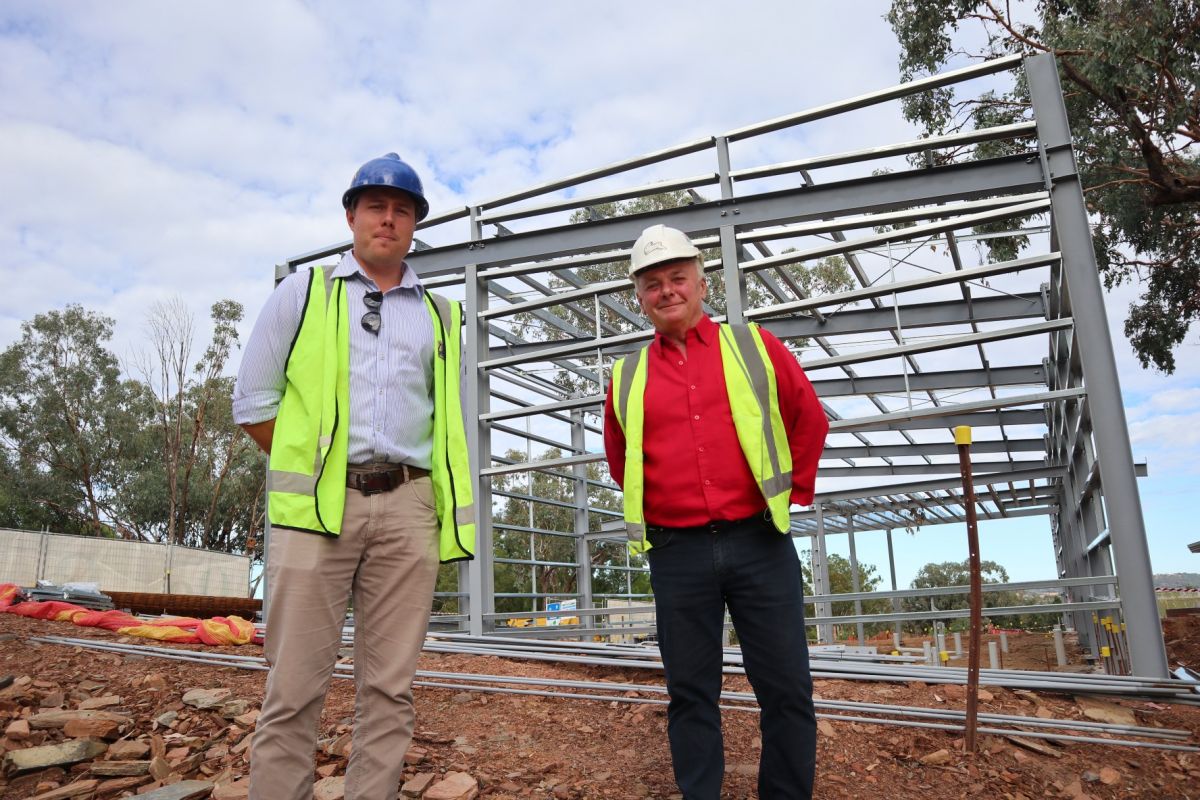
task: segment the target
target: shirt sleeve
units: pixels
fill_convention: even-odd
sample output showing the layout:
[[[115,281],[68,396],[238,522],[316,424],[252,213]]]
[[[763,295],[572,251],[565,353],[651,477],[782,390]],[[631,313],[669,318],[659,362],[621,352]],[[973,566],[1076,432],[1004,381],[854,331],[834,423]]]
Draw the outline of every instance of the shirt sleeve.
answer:
[[[300,322],[310,274],[307,269],[287,276],[269,296],[255,324],[244,350],[233,395],[233,420],[240,425],[261,423],[275,418],[286,384],[286,363]]]
[[[604,418],[604,439],[605,453],[611,477],[617,485],[623,488],[624,484],[624,461],[626,442],[623,430],[616,417],[613,398],[613,389],[611,381],[606,395]]]
[[[774,335],[760,327],[761,335],[775,371],[782,419],[787,432],[792,461],[792,480],[791,503],[805,506],[813,504],[818,464],[829,428],[828,420],[811,384],[795,357]]]

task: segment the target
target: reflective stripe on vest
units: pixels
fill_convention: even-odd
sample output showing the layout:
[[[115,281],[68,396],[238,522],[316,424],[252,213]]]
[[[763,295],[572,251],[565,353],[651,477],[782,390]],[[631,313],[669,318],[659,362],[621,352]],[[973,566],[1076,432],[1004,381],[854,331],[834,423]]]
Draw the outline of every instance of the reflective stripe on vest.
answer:
[[[343,281],[332,279],[332,267],[314,268],[300,323],[286,367],[287,383],[275,424],[268,480],[268,511],[273,525],[338,536],[344,510],[348,442],[349,380],[349,345],[347,304]],[[425,292],[426,303],[434,333],[434,407],[432,479],[439,522],[439,558],[444,562],[472,558],[475,544],[475,509],[460,391],[462,311],[459,303]]]
[[[775,528],[784,534],[790,529],[791,454],[779,407],[775,372],[756,325],[736,325],[720,324],[719,337],[726,390],[739,443],[750,470],[766,502]],[[624,486],[624,512],[630,551],[636,553],[645,552],[650,546],[645,534],[643,438],[644,426],[644,397],[647,378],[647,347],[613,364],[614,412],[626,438]]]
[[[344,417],[349,407],[348,376],[349,337],[347,328],[338,321],[346,318],[344,284],[331,278],[332,268],[312,270],[301,318],[285,368],[286,384],[278,411],[272,442],[268,480],[268,511],[272,524],[330,535],[339,534],[345,499],[345,470],[348,439]]]
[[[476,537],[473,486],[460,392],[461,344],[463,321],[461,304],[427,291],[424,295],[433,323],[435,348],[434,369],[434,420],[432,462],[432,475],[439,520],[439,560],[444,563],[473,558]]]

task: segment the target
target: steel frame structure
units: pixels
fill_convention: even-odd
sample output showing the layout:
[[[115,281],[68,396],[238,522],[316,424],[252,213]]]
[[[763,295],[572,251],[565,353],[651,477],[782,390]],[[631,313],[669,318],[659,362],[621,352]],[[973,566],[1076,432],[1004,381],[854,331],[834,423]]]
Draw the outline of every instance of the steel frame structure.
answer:
[[[796,348],[832,423],[813,508],[793,513],[792,534],[809,541],[818,639],[829,641],[833,625],[962,615],[966,612],[900,612],[899,600],[957,590],[900,590],[895,585],[892,531],[965,519],[952,428],[972,425],[975,490],[983,538],[1024,517],[1048,516],[1058,574],[1044,581],[988,588],[1060,590],[1068,605],[1036,604],[987,612],[1047,611],[1064,614],[1097,656],[1106,639],[1097,620],[1107,614],[1117,635],[1126,634],[1134,674],[1168,676],[1133,459],[1090,235],[1055,63],[1049,55],[1003,58],[693,141],[427,218],[408,262],[427,286],[465,301],[466,412],[472,467],[477,472],[478,556],[459,566],[458,614],[443,618],[476,636],[493,632],[518,613],[496,611],[495,565],[508,562],[529,571],[529,591],[501,594],[527,600],[540,617],[549,596],[575,598],[583,625],[568,632],[611,631],[604,620],[632,609],[604,607],[599,600],[646,601],[629,579],[645,566],[623,555],[620,512],[592,503],[593,491],[617,488],[587,467],[602,463],[599,416],[611,363],[651,339],[620,269],[598,282],[589,268],[620,263],[643,227],[659,222],[683,229],[710,255],[705,269],[725,286],[725,306],[713,318],[757,322]],[[828,122],[890,109],[905,97],[956,84],[988,82],[1022,69],[1033,99],[1028,122],[784,161],[776,153],[811,152]],[[829,592],[828,537],[847,536],[854,578],[858,578],[855,537],[886,532],[892,592]],[[809,297],[793,267],[842,257],[857,286]],[[589,208],[669,191],[687,191],[692,202],[676,208],[599,219]],[[512,477],[536,472],[570,482],[570,502],[516,490]],[[993,263],[977,250],[987,237],[1028,236],[1022,257]],[[831,602],[891,599],[894,613],[832,616]],[[276,268],[276,278],[349,249],[347,241],[290,259]],[[537,575],[545,569],[574,570],[574,592],[538,592]],[[534,506],[569,508],[571,523],[556,531],[535,526]],[[495,523],[494,502],[529,503],[529,525]],[[538,559],[541,537],[573,540],[574,561]],[[593,595],[596,568],[626,576],[626,592]],[[528,557],[497,557],[496,537],[529,536]],[[985,158],[971,148],[1007,144],[1009,154]],[[558,448],[562,457],[535,457],[533,446]],[[547,627],[522,634],[559,637],[569,631]],[[570,376],[570,390],[553,378]]]

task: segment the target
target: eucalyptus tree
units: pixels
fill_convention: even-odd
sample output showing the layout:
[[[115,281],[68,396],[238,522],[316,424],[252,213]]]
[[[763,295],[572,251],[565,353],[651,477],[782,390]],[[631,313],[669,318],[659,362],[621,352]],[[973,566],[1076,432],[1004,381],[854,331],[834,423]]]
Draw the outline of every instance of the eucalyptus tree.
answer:
[[[1141,295],[1129,308],[1124,330],[1142,364],[1171,374],[1175,368],[1175,353],[1200,315],[1200,56],[1200,4],[1193,0],[1043,0],[1037,3],[997,3],[990,0],[894,0],[886,17],[900,41],[900,75],[905,81],[936,73],[963,56],[989,58],[1015,53],[1052,53],[1056,56],[1088,209],[1094,217],[1093,243],[1101,275],[1109,288],[1131,280],[1140,283]],[[1030,117],[1029,89],[1019,76],[1012,85],[964,99],[945,87],[905,99],[904,114],[931,135],[1020,121]],[[990,156],[1011,145],[984,144],[969,152],[941,151],[934,160]],[[1024,243],[1019,239],[994,239],[993,258],[1005,259]]]

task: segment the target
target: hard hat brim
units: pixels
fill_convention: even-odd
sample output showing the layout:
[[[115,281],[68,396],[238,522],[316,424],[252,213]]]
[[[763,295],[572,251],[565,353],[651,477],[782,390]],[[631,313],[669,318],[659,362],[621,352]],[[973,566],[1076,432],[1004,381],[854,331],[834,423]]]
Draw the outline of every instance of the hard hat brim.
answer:
[[[427,202],[424,198],[400,188],[386,185],[364,185],[348,189],[344,194],[342,200],[343,208],[349,210],[358,194],[370,188],[389,189],[404,193],[413,199],[415,206],[417,222],[421,221],[429,214],[429,207]]]

